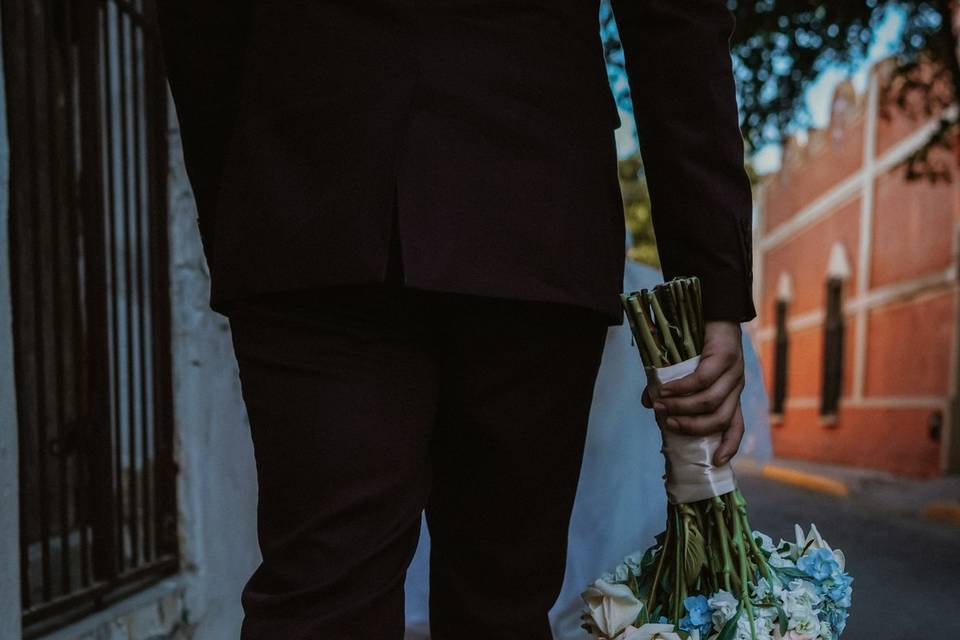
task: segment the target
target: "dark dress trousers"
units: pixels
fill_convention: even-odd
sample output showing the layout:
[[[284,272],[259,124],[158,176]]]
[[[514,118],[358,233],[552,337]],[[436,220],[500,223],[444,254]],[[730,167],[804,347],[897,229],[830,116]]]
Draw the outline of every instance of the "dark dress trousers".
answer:
[[[229,316],[255,451],[259,484],[258,537],[264,560],[243,590],[243,640],[399,640],[403,634],[403,581],[425,510],[431,535],[431,633],[434,640],[548,640],[547,613],[562,585],[568,522],[577,483],[589,410],[608,325],[620,322],[624,227],[613,131],[620,124],[605,72],[595,0],[160,0],[161,34],[212,283],[211,306]],[[664,276],[700,275],[707,319],[751,320],[750,188],[744,170],[728,44],[733,21],[722,0],[614,0],[636,110]]]

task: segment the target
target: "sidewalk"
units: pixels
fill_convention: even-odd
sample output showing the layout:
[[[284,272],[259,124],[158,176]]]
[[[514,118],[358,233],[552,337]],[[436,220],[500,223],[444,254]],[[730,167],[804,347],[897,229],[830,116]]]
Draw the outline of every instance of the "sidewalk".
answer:
[[[775,458],[765,463],[760,463],[749,458],[734,458],[734,466],[737,474],[761,476],[770,480],[804,488],[811,491],[857,501],[859,505],[895,514],[911,516],[960,526],[960,476],[955,475],[928,479],[907,478],[880,471],[797,460]]]

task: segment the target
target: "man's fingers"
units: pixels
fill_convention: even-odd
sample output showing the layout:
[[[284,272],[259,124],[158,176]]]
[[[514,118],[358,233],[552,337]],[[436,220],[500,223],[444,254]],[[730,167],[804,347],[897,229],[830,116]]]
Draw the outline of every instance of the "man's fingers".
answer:
[[[664,427],[669,430],[686,435],[694,435],[701,436],[721,432],[728,429],[732,421],[739,403],[739,392],[729,394],[720,407],[714,413],[685,416],[668,416],[663,421]]]
[[[660,387],[660,396],[671,396],[684,395],[698,392],[708,388],[729,368],[724,358],[715,356],[705,356],[700,361],[696,369],[687,376],[668,382]]]
[[[649,408],[653,408],[653,403],[652,405],[651,399],[648,392],[648,388],[645,387],[642,392],[641,397],[641,402],[644,407]]]
[[[656,402],[663,407],[656,407],[667,415],[692,415],[714,413],[732,393],[738,393],[742,390],[744,382],[742,373],[735,369],[727,369],[713,385],[706,389],[690,395],[661,397]]]
[[[719,466],[727,463],[737,452],[740,446],[744,433],[744,421],[742,411],[739,401],[729,429],[724,432],[721,442],[714,455],[714,465]]]

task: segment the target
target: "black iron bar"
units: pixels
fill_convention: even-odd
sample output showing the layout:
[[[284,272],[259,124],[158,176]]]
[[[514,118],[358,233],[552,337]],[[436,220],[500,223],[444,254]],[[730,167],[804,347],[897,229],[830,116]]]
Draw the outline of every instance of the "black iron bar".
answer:
[[[111,384],[112,390],[111,410],[113,431],[113,471],[116,519],[114,525],[116,532],[117,571],[122,572],[125,567],[124,544],[124,501],[121,448],[121,430],[122,418],[121,411],[119,347],[119,316],[117,306],[118,275],[116,237],[115,164],[113,138],[114,129],[113,110],[113,90],[111,54],[112,42],[110,35],[110,3],[106,0],[103,5],[103,43],[102,48],[104,81],[105,149],[107,188],[104,208],[107,219],[108,238],[105,249],[109,252],[109,266],[108,293],[111,320],[110,325]]]
[[[167,233],[168,196],[166,179],[168,162],[168,100],[167,87],[157,46],[150,47],[151,73],[151,97],[148,101],[151,111],[151,156],[153,195],[151,209],[151,280],[153,304],[151,310],[154,344],[153,370],[154,374],[154,482],[156,534],[154,540],[158,555],[177,552],[176,512],[176,468],[173,455],[172,376],[171,353],[169,259]],[[154,4],[149,2],[151,14],[155,15]]]
[[[80,86],[86,88],[77,95],[80,101],[82,173],[81,190],[84,235],[83,240],[84,259],[85,351],[90,366],[85,367],[87,408],[89,436],[82,443],[86,465],[85,483],[91,488],[84,505],[89,514],[92,542],[90,546],[91,574],[92,582],[105,582],[116,578],[119,541],[114,523],[116,495],[113,468],[112,401],[110,363],[111,346],[109,297],[108,220],[105,186],[108,180],[104,143],[109,122],[105,118],[105,76],[106,8],[95,0],[86,0],[77,15],[82,24],[78,29],[80,64]]]
[[[68,113],[66,135],[69,200],[70,205],[67,230],[69,263],[72,267],[70,280],[71,286],[70,306],[72,313],[70,354],[73,379],[75,436],[79,441],[86,440],[86,426],[89,416],[85,390],[87,361],[84,346],[86,342],[83,321],[83,290],[81,280],[83,269],[79,247],[81,240],[79,217],[82,213],[82,195],[78,191],[78,181],[83,163],[78,156],[77,134],[81,107],[78,94],[86,88],[82,84],[78,49],[81,45],[75,40],[73,4],[69,2],[64,5],[64,19],[67,56],[67,68],[64,74],[65,85],[68,89]],[[86,458],[82,445],[71,449],[73,456],[73,496],[76,527],[78,531],[79,579],[80,588],[90,584],[89,560],[88,515],[84,506],[84,497],[89,491],[86,480]]]
[[[48,339],[53,349],[56,427],[57,449],[50,451],[57,459],[58,500],[60,533],[60,587],[62,595],[70,591],[70,548],[67,461],[67,416],[64,408],[65,396],[65,362],[67,349],[64,340],[62,309],[64,305],[62,275],[63,233],[67,227],[65,219],[67,204],[65,184],[61,170],[66,159],[61,148],[61,131],[65,131],[65,120],[61,128],[61,117],[58,113],[65,77],[62,67],[64,60],[58,60],[59,54],[66,51],[66,43],[58,43],[49,36],[55,32],[53,22],[57,19],[56,8],[50,0],[44,0],[44,14],[49,27],[42,30],[47,58],[46,75],[48,95],[46,99],[49,136],[48,171],[48,190],[50,201],[50,266],[52,277],[52,295],[47,297],[52,311],[52,332]]]
[[[133,112],[135,208],[135,220],[137,279],[137,305],[139,361],[140,437],[141,525],[142,534],[142,557],[148,561],[152,556],[150,549],[151,539],[149,522],[150,512],[148,463],[149,465],[147,402],[147,373],[146,346],[147,334],[146,321],[145,278],[149,277],[144,266],[147,245],[143,221],[144,211],[143,200],[144,196],[143,173],[144,151],[141,130],[144,123],[141,98],[143,53],[144,47],[142,29],[134,27],[132,31],[132,58]]]
[[[33,226],[33,270],[36,288],[34,292],[34,332],[36,385],[34,389],[37,442],[38,517],[41,552],[41,597],[45,602],[52,598],[52,573],[50,552],[49,501],[47,482],[47,459],[46,455],[47,433],[47,415],[44,396],[47,388],[45,383],[46,347],[44,340],[43,303],[43,249],[41,224],[44,217],[40,200],[40,167],[38,143],[45,139],[36,128],[30,151],[31,201],[30,213]],[[28,109],[35,119],[39,109],[34,63],[40,55],[26,55]],[[26,33],[35,34],[43,28],[37,29],[34,12],[37,8],[34,2],[29,2],[25,12]],[[37,54],[43,51],[42,46],[37,46]],[[24,569],[29,571],[31,565],[27,564]],[[37,42],[32,38],[27,42]]]
[[[131,218],[130,131],[128,65],[128,46],[130,42],[128,24],[124,12],[118,10],[116,14],[118,37],[118,50],[121,162],[122,197],[123,201],[122,218],[125,300],[125,345],[126,349],[125,368],[127,403],[126,424],[127,450],[128,523],[130,542],[130,567],[136,567],[139,561],[138,520],[137,516],[138,490],[136,479],[136,405],[134,327],[133,309],[134,303],[132,258],[134,243],[131,234]]]

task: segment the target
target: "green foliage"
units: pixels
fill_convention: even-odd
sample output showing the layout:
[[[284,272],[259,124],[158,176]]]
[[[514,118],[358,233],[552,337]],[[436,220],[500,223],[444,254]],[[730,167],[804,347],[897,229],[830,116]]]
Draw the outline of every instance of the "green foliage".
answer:
[[[884,112],[888,115],[893,106],[915,116],[932,116],[952,104],[960,83],[960,69],[956,56],[956,36],[949,27],[953,3],[949,0],[911,1],[899,0],[727,0],[736,17],[737,24],[731,43],[735,64],[744,136],[754,150],[770,142],[779,143],[792,128],[812,126],[804,93],[823,71],[832,67],[851,68],[864,61],[876,31],[891,10],[902,14],[905,28],[894,54],[896,66],[884,89]],[[925,176],[934,180],[945,176],[943,166],[936,165],[929,150],[936,147],[950,147],[955,120],[944,120],[925,146],[908,161],[908,176],[913,177]]]
[[[632,245],[628,252],[629,257],[659,269],[659,259],[654,234],[649,194],[639,154],[635,154],[619,161],[620,186],[623,198],[626,225],[632,240]]]
[[[909,178],[926,177],[933,180],[948,177],[950,167],[941,162],[944,154],[932,151],[953,149],[957,130],[956,117],[942,117],[944,107],[953,104],[960,91],[960,65],[957,58],[957,35],[950,29],[953,0],[726,0],[737,21],[731,40],[744,135],[749,147],[756,150],[769,143],[780,143],[792,128],[807,128],[812,124],[805,98],[806,89],[829,67],[852,68],[864,61],[876,31],[889,11],[899,12],[904,18],[903,35],[894,53],[895,69],[884,89],[883,115],[897,109],[914,116],[941,115],[940,125],[925,145],[906,161]],[[623,50],[616,38],[615,20],[605,2],[600,15],[611,78],[625,75]],[[633,105],[624,83],[614,83],[620,108],[631,112]]]

